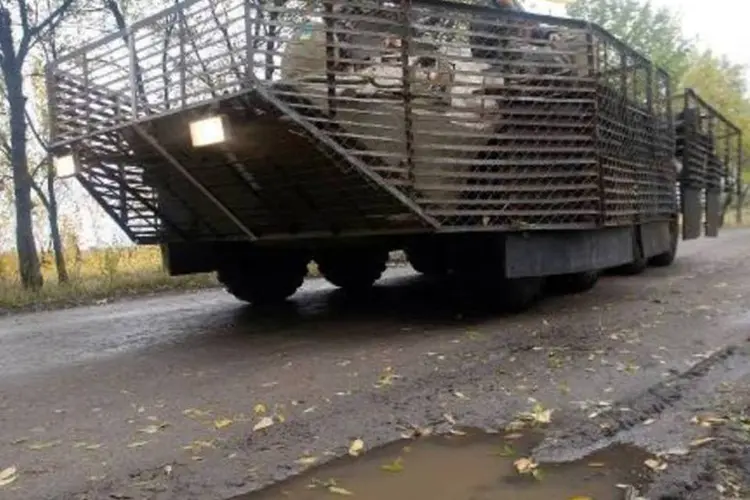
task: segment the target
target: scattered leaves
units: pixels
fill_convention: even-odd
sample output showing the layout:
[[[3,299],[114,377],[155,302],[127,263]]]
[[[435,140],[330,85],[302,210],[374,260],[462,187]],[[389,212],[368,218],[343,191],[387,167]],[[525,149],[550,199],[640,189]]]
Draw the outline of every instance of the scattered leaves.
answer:
[[[393,462],[386,464],[381,465],[381,469],[387,472],[397,473],[402,472],[404,468],[403,465],[403,461],[402,457],[397,457]]]
[[[355,439],[350,445],[348,452],[350,456],[357,457],[362,453],[364,449],[364,443],[362,439]]]
[[[11,466],[0,471],[0,487],[6,486],[12,483],[18,479],[18,470],[16,466]]]

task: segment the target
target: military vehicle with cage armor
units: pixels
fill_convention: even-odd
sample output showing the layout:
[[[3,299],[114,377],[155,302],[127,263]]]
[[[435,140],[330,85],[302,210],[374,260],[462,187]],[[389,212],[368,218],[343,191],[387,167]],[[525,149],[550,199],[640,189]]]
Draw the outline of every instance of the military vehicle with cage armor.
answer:
[[[587,22],[526,13],[515,3],[502,9],[436,0],[347,0],[311,1],[187,0],[57,59],[47,70],[55,165],[60,176],[74,176],[136,244],[161,244],[167,269],[174,275],[215,271],[226,288],[239,298],[255,304],[282,301],[299,289],[312,259],[329,282],[351,291],[369,288],[384,272],[390,250],[403,249],[415,269],[423,273],[455,276],[472,286],[492,291],[504,307],[518,311],[532,304],[547,286],[567,293],[591,289],[604,269],[636,274],[650,265],[663,266],[673,263],[679,239],[717,235],[723,192],[736,188],[741,136],[738,129],[690,90],[676,100],[669,74],[604,30]]]

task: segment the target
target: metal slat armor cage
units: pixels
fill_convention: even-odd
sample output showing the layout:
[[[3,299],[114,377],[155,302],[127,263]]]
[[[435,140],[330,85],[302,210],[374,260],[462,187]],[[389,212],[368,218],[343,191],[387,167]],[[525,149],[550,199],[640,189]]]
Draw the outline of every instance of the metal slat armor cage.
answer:
[[[669,75],[597,26],[580,21],[432,0],[373,1],[233,0],[189,0],[62,57],[48,69],[49,91],[55,151],[74,151],[82,166],[77,178],[133,239],[143,243],[173,240],[282,239],[314,236],[466,231],[588,229],[669,219],[674,214],[676,173],[672,160],[675,142]],[[208,147],[191,147],[189,122],[220,113],[231,126],[231,141]]]

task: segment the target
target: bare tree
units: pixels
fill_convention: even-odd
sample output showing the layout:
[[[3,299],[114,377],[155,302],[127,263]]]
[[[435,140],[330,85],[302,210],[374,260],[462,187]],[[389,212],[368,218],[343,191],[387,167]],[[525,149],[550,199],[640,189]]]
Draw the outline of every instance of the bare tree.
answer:
[[[16,242],[22,285],[28,288],[37,289],[44,284],[34,238],[32,218],[32,199],[31,194],[34,182],[28,167],[26,105],[23,70],[30,51],[48,32],[56,27],[73,4],[74,0],[64,0],[43,18],[38,18],[38,11],[25,0],[18,0],[15,8],[18,18],[18,23],[14,20],[8,0],[0,0],[0,68],[5,86],[10,128],[10,138],[9,142],[16,214]],[[14,38],[21,38],[17,42]]]

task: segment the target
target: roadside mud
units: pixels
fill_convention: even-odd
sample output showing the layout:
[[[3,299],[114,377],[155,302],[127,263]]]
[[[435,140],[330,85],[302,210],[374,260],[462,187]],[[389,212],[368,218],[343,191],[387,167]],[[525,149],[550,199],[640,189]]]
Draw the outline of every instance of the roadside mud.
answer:
[[[505,434],[489,434],[476,429],[469,429],[451,435],[399,441],[379,448],[334,460],[320,467],[310,469],[300,475],[250,495],[239,497],[235,500],[277,500],[286,499],[315,500],[339,496],[353,496],[366,500],[405,500],[436,498],[447,500],[567,500],[578,499],[617,500],[637,498],[636,489],[647,483],[651,472],[645,464],[651,455],[635,447],[620,445],[599,451],[577,462],[560,464],[535,463],[527,457],[542,437],[535,435]]]

